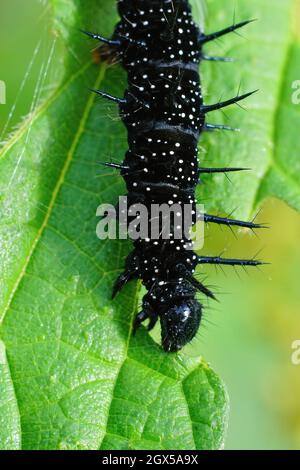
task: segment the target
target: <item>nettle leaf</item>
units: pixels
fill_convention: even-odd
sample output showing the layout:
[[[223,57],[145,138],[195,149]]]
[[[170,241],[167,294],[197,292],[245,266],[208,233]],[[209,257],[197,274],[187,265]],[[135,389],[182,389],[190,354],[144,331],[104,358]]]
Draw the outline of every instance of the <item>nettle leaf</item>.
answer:
[[[19,450],[21,438],[20,419],[19,412],[13,384],[6,356],[5,345],[1,340],[0,342],[0,438],[1,450]]]
[[[110,296],[113,283],[123,264],[131,244],[120,241],[99,241],[96,236],[96,208],[101,203],[114,203],[124,190],[122,179],[115,174],[108,176],[98,162],[112,158],[121,161],[126,148],[126,132],[117,115],[117,111],[89,92],[88,88],[102,88],[121,95],[126,85],[125,74],[119,69],[92,64],[90,50],[95,45],[79,34],[79,27],[110,34],[116,21],[115,2],[111,0],[52,0],[53,31],[58,39],[56,59],[57,76],[61,78],[59,86],[23,124],[0,152],[1,225],[0,230],[1,283],[0,294],[1,345],[0,356],[0,448],[50,449],[213,449],[222,447],[227,421],[227,396],[221,381],[201,358],[192,358],[184,354],[166,355],[143,328],[132,337],[132,321],[137,310],[139,286],[133,283],[112,303]]]
[[[300,169],[300,146],[299,133],[300,111],[300,44],[291,44],[288,50],[287,58],[282,77],[282,81],[279,96],[278,108],[274,118],[274,131],[273,148],[266,168],[254,201],[254,207],[258,206],[267,196],[275,196],[285,201],[300,212],[300,181],[299,177]]]
[[[210,212],[230,213],[234,210],[234,217],[250,218],[266,197],[275,196],[282,199],[300,211],[300,184],[297,175],[300,163],[299,152],[298,126],[300,114],[300,105],[292,103],[292,84],[300,79],[299,50],[292,29],[292,15],[296,16],[294,0],[270,0],[263,2],[259,0],[230,0],[225,2],[221,0],[206,0],[206,9],[205,30],[209,33],[222,28],[235,21],[258,19],[235,34],[228,35],[221,40],[207,45],[205,52],[211,55],[228,56],[237,60],[233,63],[204,63],[201,67],[205,100],[208,104],[235,96],[240,88],[240,93],[259,89],[258,93],[245,100],[241,105],[247,109],[247,113],[235,105],[228,108],[223,112],[214,112],[209,115],[209,122],[228,125],[242,129],[240,133],[220,132],[206,134],[201,142],[202,159],[207,166],[230,166],[251,168],[252,170],[230,176],[230,182],[224,175],[206,176],[198,192],[199,200],[204,201]]]

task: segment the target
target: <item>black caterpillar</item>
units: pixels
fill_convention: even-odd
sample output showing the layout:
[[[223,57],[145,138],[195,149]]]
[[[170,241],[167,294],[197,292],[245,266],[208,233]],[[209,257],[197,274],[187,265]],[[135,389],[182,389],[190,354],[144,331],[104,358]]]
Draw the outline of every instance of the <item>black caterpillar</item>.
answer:
[[[119,169],[126,182],[129,204],[144,203],[149,209],[152,204],[175,203],[192,206],[193,224],[196,220],[195,199],[195,189],[202,173],[238,171],[244,168],[201,168],[198,163],[198,143],[201,132],[216,129],[231,129],[227,126],[206,124],[206,114],[245,99],[254,92],[236,96],[230,100],[212,105],[205,105],[202,98],[199,65],[202,60],[227,60],[216,57],[210,57],[204,54],[203,47],[206,43],[244,26],[251,21],[243,21],[213,34],[205,35],[193,21],[190,4],[187,0],[118,0],[118,8],[121,19],[116,28],[112,39],[107,39],[97,34],[86,32],[89,36],[104,43],[110,55],[119,60],[128,73],[128,88],[123,98],[117,98],[97,89],[92,91],[119,104],[121,117],[127,129],[129,149],[122,164],[105,163],[110,167]],[[189,237],[174,240],[174,222],[171,226],[170,239],[139,239],[134,242],[134,251],[127,257],[125,270],[119,277],[115,285],[113,296],[131,279],[141,279],[148,291],[143,300],[143,309],[136,317],[134,331],[144,320],[149,319],[149,330],[153,328],[159,317],[161,325],[162,345],[165,351],[178,351],[194,337],[199,327],[202,315],[202,306],[196,299],[197,290],[210,298],[215,298],[214,294],[194,277],[196,266],[202,264],[256,266],[262,263],[256,260],[241,260],[197,256],[191,249],[191,241]],[[204,214],[204,221],[229,226],[247,227],[251,229],[262,228],[259,224]]]

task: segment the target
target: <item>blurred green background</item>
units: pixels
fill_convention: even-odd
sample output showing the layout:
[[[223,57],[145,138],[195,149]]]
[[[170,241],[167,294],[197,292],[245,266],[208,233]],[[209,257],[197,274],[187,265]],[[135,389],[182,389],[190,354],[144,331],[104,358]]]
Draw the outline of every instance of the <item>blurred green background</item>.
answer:
[[[208,277],[207,283],[216,287],[220,304],[211,303],[205,313],[204,324],[201,334],[187,350],[187,354],[195,354],[200,351],[224,380],[229,392],[231,407],[230,423],[226,447],[230,449],[300,449],[300,366],[293,365],[291,359],[293,342],[300,338],[300,215],[278,200],[267,200],[259,216],[259,220],[270,224],[270,229],[259,233],[259,237],[240,232],[237,241],[230,231],[211,228],[206,230],[205,253],[218,254],[225,250],[228,256],[251,257],[262,249],[259,256],[273,264],[258,270],[236,271],[227,269],[223,271],[214,269],[206,270]],[[0,80],[5,81],[7,88],[6,105],[0,105],[0,134],[3,141],[25,115],[33,111],[40,101],[55,88],[59,64],[59,45],[48,25],[50,12],[46,0],[1,0],[0,25]],[[234,178],[232,178],[232,189],[234,192]]]

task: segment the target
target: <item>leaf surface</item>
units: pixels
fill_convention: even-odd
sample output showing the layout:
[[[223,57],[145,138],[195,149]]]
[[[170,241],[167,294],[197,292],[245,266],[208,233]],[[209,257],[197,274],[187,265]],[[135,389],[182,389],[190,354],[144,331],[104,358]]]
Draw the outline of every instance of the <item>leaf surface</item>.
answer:
[[[280,1],[241,0],[237,1],[207,0],[205,31],[210,32],[221,29],[233,23],[249,19],[258,19],[235,34],[230,34],[213,43],[207,44],[205,50],[207,54],[231,57],[235,59],[235,63],[202,63],[202,71],[205,102],[209,104],[230,98],[237,94],[258,89],[257,93],[241,103],[245,110],[235,105],[222,111],[214,112],[208,116],[209,122],[229,125],[235,128],[240,128],[240,132],[217,132],[206,134],[201,142],[202,163],[207,166],[228,166],[248,168],[252,170],[230,175],[229,180],[223,175],[207,176],[203,178],[203,184],[198,191],[199,199],[204,201],[209,211],[229,214],[234,210],[233,217],[250,218],[263,200],[270,196],[278,197],[299,210],[299,179],[296,174],[299,163],[299,139],[295,138],[298,128],[300,105],[292,104],[292,83],[299,78],[299,47],[294,33],[292,17],[295,16],[295,4],[294,0]]]
[[[116,174],[108,175],[99,162],[109,159],[122,160],[126,147],[126,134],[115,109],[89,92],[88,88],[101,88],[117,95],[122,93],[126,84],[124,73],[119,69],[91,63],[91,43],[79,34],[78,29],[83,28],[110,34],[116,21],[113,1],[79,0],[52,0],[53,30],[58,38],[56,64],[60,82],[56,89],[22,125],[0,152],[1,222],[0,233],[1,279],[0,300],[1,338],[6,350],[2,380],[5,390],[1,411],[0,448],[21,447],[25,449],[209,449],[222,447],[226,428],[228,399],[221,381],[201,358],[165,354],[142,328],[136,336],[132,337],[132,321],[136,313],[139,286],[133,283],[112,303],[111,298],[112,285],[122,267],[130,246],[127,242],[98,240],[96,236],[96,209],[100,203],[115,203],[118,196],[124,193],[124,183]]]

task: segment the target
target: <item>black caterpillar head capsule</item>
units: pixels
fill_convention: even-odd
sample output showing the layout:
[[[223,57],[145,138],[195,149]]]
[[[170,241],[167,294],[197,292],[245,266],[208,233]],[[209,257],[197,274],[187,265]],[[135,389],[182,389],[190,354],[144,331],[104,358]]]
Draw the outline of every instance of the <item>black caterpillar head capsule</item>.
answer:
[[[177,303],[171,307],[160,316],[162,341],[162,346],[166,352],[175,352],[179,350],[193,339],[197,332],[201,321],[202,313],[202,306],[195,300],[182,299],[180,304]]]

